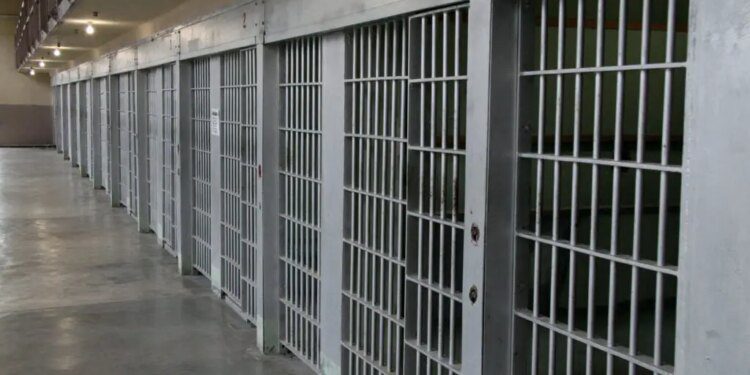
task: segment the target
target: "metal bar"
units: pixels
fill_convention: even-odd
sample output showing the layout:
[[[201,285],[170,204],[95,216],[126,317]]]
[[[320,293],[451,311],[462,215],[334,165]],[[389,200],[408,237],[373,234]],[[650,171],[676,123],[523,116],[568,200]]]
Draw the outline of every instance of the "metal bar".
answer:
[[[687,64],[683,62],[655,63],[644,63],[638,64],[631,64],[620,66],[605,66],[587,67],[563,69],[554,69],[534,71],[525,71],[521,72],[521,77],[532,76],[536,76],[584,74],[596,74],[612,72],[617,72],[638,71],[636,72],[655,70],[666,70],[683,69],[687,68]]]
[[[518,157],[525,159],[547,161],[555,161],[571,163],[584,164],[596,166],[616,167],[630,169],[638,171],[654,171],[672,173],[682,173],[683,169],[681,166],[671,165],[665,165],[653,163],[633,162],[622,161],[602,159],[597,157],[591,158],[567,156],[556,156],[547,154],[529,153],[520,153]]]

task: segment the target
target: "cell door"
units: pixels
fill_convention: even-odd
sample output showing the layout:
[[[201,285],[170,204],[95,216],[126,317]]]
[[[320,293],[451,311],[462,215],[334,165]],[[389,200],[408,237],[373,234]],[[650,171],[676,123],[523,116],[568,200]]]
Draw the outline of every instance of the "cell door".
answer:
[[[139,202],[138,178],[138,159],[139,155],[138,136],[137,116],[136,111],[135,72],[127,73],[128,81],[128,92],[127,90],[128,102],[127,120],[128,128],[128,153],[129,191],[131,206],[128,207],[132,217],[137,219],[138,213]]]
[[[86,174],[88,174],[90,170],[90,156],[88,120],[89,115],[87,102],[88,100],[88,88],[87,81],[81,81],[76,84],[77,94],[78,92],[77,103],[77,109],[78,113],[77,122],[79,149],[79,165],[82,171]]]
[[[357,28],[347,33],[346,110],[345,184],[344,269],[342,321],[343,325],[342,374],[403,373],[405,310],[404,306],[406,223],[407,97],[408,30],[406,19]]]
[[[68,101],[67,105],[69,112],[68,116],[69,124],[69,132],[68,136],[69,140],[70,156],[71,162],[73,166],[78,167],[79,165],[78,138],[79,130],[78,107],[77,100],[78,96],[76,83],[72,83],[67,86],[68,96]]]
[[[514,327],[515,346],[514,373],[621,374],[670,374],[674,372],[681,182],[686,58],[688,45],[688,1],[590,1],[534,0],[522,8],[520,124],[525,127],[519,142],[518,224],[516,229]]]
[[[146,125],[147,139],[145,157],[146,155],[147,181],[147,191],[149,192],[147,202],[149,225],[151,230],[156,231],[157,225],[157,217],[158,213],[155,199],[160,190],[158,174],[161,167],[159,160],[156,156],[159,151],[162,114],[161,103],[160,68],[152,68],[147,73],[145,90],[146,100]]]
[[[130,80],[128,78],[128,74],[122,74],[118,76],[119,100],[118,117],[119,115],[119,141],[118,148],[120,164],[119,168],[120,178],[119,177],[121,193],[120,197],[121,203],[128,209],[131,205],[130,197],[131,197],[130,191],[129,150],[130,146],[129,127],[129,121],[128,110],[130,105],[128,92]]]
[[[55,131],[55,140],[56,148],[58,152],[63,152],[64,150],[62,139],[63,139],[63,132],[62,109],[62,98],[60,86],[55,86],[53,91],[54,95],[54,109]]]
[[[258,186],[257,163],[257,97],[256,52],[254,47],[221,55],[221,142],[220,146],[221,158],[221,223],[222,247],[221,251],[222,271],[221,283],[223,292],[233,302],[238,305],[251,321],[255,321],[255,272],[257,252],[257,223],[259,206],[257,199]]]
[[[192,96],[191,137],[191,169],[193,184],[192,210],[193,214],[192,237],[193,267],[207,277],[211,275],[211,164],[210,152],[211,148],[210,129],[210,57],[195,59],[192,65],[192,83],[191,92]]]
[[[89,104],[91,103],[92,87],[91,81],[87,80],[84,84],[85,101],[82,103],[86,114],[84,124],[85,122],[86,134],[85,138],[86,140],[86,149],[87,173],[91,182],[93,182],[94,173],[92,173],[94,167],[93,142],[93,133],[92,125],[93,127],[92,113],[94,109]]]
[[[161,96],[163,112],[160,124],[162,128],[162,142],[160,146],[162,154],[162,166],[161,171],[163,184],[162,185],[162,223],[165,244],[168,251],[174,252],[176,242],[175,237],[176,233],[175,226],[175,214],[177,209],[175,198],[175,186],[177,182],[176,172],[177,168],[176,150],[178,140],[176,116],[175,71],[172,65],[164,65],[162,75]]]
[[[63,85],[59,87],[60,91],[60,110],[62,129],[62,137],[61,141],[63,152],[64,158],[70,158],[70,152],[69,135],[70,131],[69,120],[69,105],[68,101],[69,95],[67,85]]]
[[[99,110],[100,128],[100,140],[94,140],[100,142],[101,155],[102,161],[102,185],[106,190],[110,190],[110,167],[109,162],[111,146],[109,130],[110,132],[109,94],[108,78],[98,78],[99,88],[99,92],[93,95],[99,95],[99,108],[93,110]]]
[[[462,6],[413,16],[409,20],[409,55],[408,198],[406,265],[406,325],[405,374],[460,374],[463,347],[461,341],[463,325],[462,312],[464,239],[464,222],[466,143],[466,80],[467,62],[468,6]]]
[[[282,305],[281,340],[284,346],[316,370],[320,364],[320,293],[321,209],[321,104],[322,72],[321,61],[322,41],[319,36],[286,42],[281,49],[281,109],[280,136],[281,156],[280,167],[281,199],[280,207],[282,239],[280,255],[281,259],[281,299]]]
[[[138,196],[137,187],[137,132],[135,108],[135,85],[133,73],[124,73],[119,76],[119,97],[120,105],[119,109],[120,123],[120,161],[121,201],[125,206],[132,217],[137,217],[137,211],[138,207],[137,200]]]

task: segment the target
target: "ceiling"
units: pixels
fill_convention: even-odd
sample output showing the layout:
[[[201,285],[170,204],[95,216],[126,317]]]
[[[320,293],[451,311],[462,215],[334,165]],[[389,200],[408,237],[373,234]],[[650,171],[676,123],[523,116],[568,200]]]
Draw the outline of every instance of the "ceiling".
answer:
[[[20,9],[20,5],[22,0],[0,0],[0,15],[9,15],[18,16]]]
[[[27,66],[34,65],[37,70],[44,71],[67,68],[71,62],[89,58],[94,50],[131,31],[143,23],[169,11],[188,0],[130,0],[126,1],[112,0],[77,0],[63,17],[63,21],[55,27],[27,62]],[[88,35],[83,31],[90,22],[95,29],[94,35]],[[62,55],[54,58],[52,52],[59,42]],[[38,62],[44,58],[46,65],[45,69],[38,68]],[[15,2],[21,4],[17,1],[1,0],[4,7],[6,2]],[[96,11],[98,16],[93,16]]]

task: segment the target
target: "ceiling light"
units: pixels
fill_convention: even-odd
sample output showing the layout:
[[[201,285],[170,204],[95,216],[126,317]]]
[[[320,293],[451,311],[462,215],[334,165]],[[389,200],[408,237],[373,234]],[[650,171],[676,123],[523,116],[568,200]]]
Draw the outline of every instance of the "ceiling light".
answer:
[[[89,22],[85,29],[86,34],[91,35],[93,35],[95,31],[95,30],[92,24],[90,23]]]
[[[35,74],[36,74],[34,69],[30,69],[30,74],[31,76],[35,76]]]
[[[59,43],[58,41],[57,46],[53,51],[53,55],[55,56],[59,56],[61,55],[60,46],[60,41]]]
[[[42,68],[44,68],[46,65],[45,61],[42,59],[39,63],[39,67]]]

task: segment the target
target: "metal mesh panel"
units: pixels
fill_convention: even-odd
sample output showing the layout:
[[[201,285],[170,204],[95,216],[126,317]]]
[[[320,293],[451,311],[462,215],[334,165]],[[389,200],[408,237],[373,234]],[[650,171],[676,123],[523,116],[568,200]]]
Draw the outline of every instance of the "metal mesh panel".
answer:
[[[590,1],[536,0],[524,9],[522,35],[520,143],[517,246],[515,250],[515,373],[666,374],[673,373],[675,327],[685,73],[687,48],[687,0],[647,1]]]
[[[177,182],[177,174],[176,176],[177,164],[176,153],[178,132],[177,134],[176,110],[175,79],[175,71],[172,65],[167,65],[163,67],[161,92],[162,100],[162,117],[161,121],[162,131],[162,140],[161,149],[163,162],[161,171],[163,184],[161,193],[162,195],[162,219],[165,245],[169,250],[174,251],[176,242],[175,215],[177,209],[175,198],[175,185]]]
[[[157,174],[160,167],[156,162],[155,156],[158,151],[160,126],[162,119],[160,104],[160,86],[158,71],[161,68],[154,68],[147,71],[145,92],[146,98],[146,126],[147,136],[146,149],[147,191],[149,192],[147,201],[149,225],[152,230],[156,231],[156,206],[153,202],[160,188],[157,183]]]
[[[193,61],[192,100],[192,151],[193,207],[192,235],[193,243],[193,266],[206,276],[210,276],[211,270],[211,208],[210,126],[210,58],[201,58]]]
[[[404,324],[405,237],[406,221],[406,159],[407,137],[406,120],[407,78],[407,24],[406,19],[355,29],[347,35],[347,51],[348,65],[346,77],[347,95],[345,210],[344,254],[343,357],[342,367],[347,374],[403,373]]]
[[[110,167],[109,163],[110,141],[109,129],[110,125],[109,101],[108,78],[98,78],[99,88],[99,93],[94,93],[99,95],[99,101],[100,107],[94,110],[100,110],[99,118],[100,120],[100,139],[97,141],[101,143],[102,173],[102,184],[105,189],[110,189]]]
[[[423,374],[455,374],[460,372],[461,357],[462,309],[463,230],[465,178],[466,90],[467,7],[458,7],[410,17],[409,84],[409,176],[406,299],[406,373]]]
[[[138,196],[137,181],[137,131],[135,107],[135,91],[134,72],[121,74],[119,77],[119,88],[120,144],[120,170],[121,192],[121,203],[125,205],[133,217],[136,217],[138,204],[137,203]]]
[[[260,209],[257,198],[258,185],[257,80],[257,64],[255,48],[223,54],[221,61],[222,70],[221,83],[221,181],[222,289],[229,299],[240,306],[250,320],[254,321],[256,315],[255,300],[255,283],[257,251],[257,223]]]
[[[280,131],[281,157],[280,167],[281,197],[280,207],[282,239],[281,249],[282,311],[281,339],[285,346],[312,367],[319,368],[320,334],[320,258],[321,234],[320,230],[321,214],[321,85],[321,40],[318,36],[287,42],[281,48],[281,108],[282,118]]]

